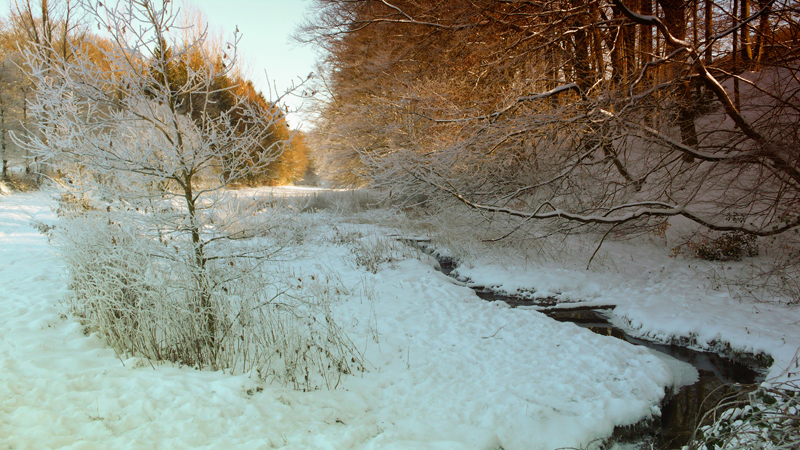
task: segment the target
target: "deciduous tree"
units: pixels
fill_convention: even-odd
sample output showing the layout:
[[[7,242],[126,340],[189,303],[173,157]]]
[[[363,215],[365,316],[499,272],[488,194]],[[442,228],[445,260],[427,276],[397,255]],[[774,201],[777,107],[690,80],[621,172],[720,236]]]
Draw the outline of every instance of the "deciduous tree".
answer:
[[[281,242],[254,246],[248,238],[267,236],[270,225],[252,220],[260,205],[238,201],[225,190],[231,184],[262,172],[281,155],[291,136],[274,134],[282,118],[277,101],[254,100],[252,89],[230,74],[235,65],[237,36],[220,59],[207,54],[202,31],[182,41],[176,13],[169,1],[131,0],[109,5],[89,0],[79,3],[109,34],[108,46],[91,42],[71,43],[68,52],[49,52],[36,42],[27,55],[27,69],[35,87],[30,109],[42,132],[20,140],[37,156],[61,168],[70,190],[62,199],[64,223],[58,226],[80,312],[120,351],[202,367],[257,370],[262,377],[275,376],[309,387],[309,370],[320,372],[331,388],[357,357],[337,328],[323,302],[318,319],[305,314],[311,302],[298,307],[260,266],[279,250]],[[274,369],[269,362],[282,355],[285,368]],[[95,64],[91,52],[101,52],[105,65]]]
[[[800,158],[790,142],[798,135],[798,65],[796,40],[782,40],[782,55],[762,64],[760,73],[748,73],[729,60],[742,57],[730,45],[769,12],[772,29],[796,29],[796,6],[790,2],[772,2],[742,18],[740,8],[721,1],[713,9],[726,13],[729,20],[709,22],[703,40],[689,32],[700,15],[691,13],[688,3],[660,0],[656,6],[645,2],[604,1],[532,3],[489,0],[478,2],[450,2],[444,9],[439,2],[373,1],[345,2],[326,0],[316,27],[307,27],[309,40],[316,39],[329,52],[328,73],[331,102],[325,107],[320,130],[328,134],[327,147],[334,157],[349,161],[356,159],[371,182],[398,190],[423,190],[432,195],[442,193],[480,211],[518,217],[523,221],[550,220],[563,224],[639,224],[680,215],[716,231],[739,231],[761,236],[778,234],[800,227]],[[742,84],[742,101],[735,100],[733,85]]]

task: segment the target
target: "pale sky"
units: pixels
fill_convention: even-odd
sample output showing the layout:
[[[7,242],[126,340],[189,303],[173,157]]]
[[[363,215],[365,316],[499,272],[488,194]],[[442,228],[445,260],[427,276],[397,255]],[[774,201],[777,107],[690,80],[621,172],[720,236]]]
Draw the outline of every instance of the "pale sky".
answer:
[[[265,97],[270,98],[267,75],[274,90],[275,85],[281,94],[300,78],[305,79],[314,69],[315,54],[311,46],[296,44],[290,41],[291,36],[296,30],[313,4],[311,0],[189,0],[206,15],[209,25],[209,29],[213,31],[223,30],[223,38],[230,38],[237,26],[242,35],[239,48],[239,55],[245,67],[249,69],[247,73],[258,89],[264,93]],[[295,114],[289,114],[288,119],[291,126],[308,130],[308,124],[304,125],[302,116]],[[292,110],[302,106],[297,99],[287,98],[287,102]]]

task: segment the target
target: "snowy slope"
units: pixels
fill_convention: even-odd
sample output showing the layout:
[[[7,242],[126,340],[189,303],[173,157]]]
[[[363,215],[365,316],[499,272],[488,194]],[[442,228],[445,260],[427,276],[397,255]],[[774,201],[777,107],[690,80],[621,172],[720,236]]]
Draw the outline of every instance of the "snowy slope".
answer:
[[[83,449],[129,448],[462,449],[551,449],[564,446],[579,446],[609,435],[615,425],[632,424],[654,412],[673,376],[666,364],[647,351],[615,339],[598,336],[574,325],[558,323],[533,310],[511,309],[479,300],[469,289],[461,287],[420,261],[410,260],[387,266],[374,275],[348,265],[346,248],[317,240],[308,244],[308,257],[292,263],[300,273],[338,272],[342,284],[352,288],[336,308],[337,317],[366,356],[369,372],[349,377],[338,390],[303,393],[273,384],[264,385],[249,377],[163,365],[153,366],[136,358],[121,359],[96,336],[85,336],[76,320],[62,318],[58,300],[67,294],[62,266],[46,239],[28,224],[32,218],[53,221],[48,193],[0,196],[0,438],[0,449],[78,448]]]

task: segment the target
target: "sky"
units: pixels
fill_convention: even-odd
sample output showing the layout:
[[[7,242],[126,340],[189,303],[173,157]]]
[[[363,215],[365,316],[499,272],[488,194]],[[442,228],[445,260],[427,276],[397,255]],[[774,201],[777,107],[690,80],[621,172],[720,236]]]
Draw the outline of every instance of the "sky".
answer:
[[[241,33],[239,55],[249,77],[266,98],[270,98],[270,85],[274,99],[276,86],[278,93],[282,93],[314,71],[315,51],[311,46],[298,44],[291,41],[291,36],[303,21],[314,3],[310,0],[188,0],[205,14],[212,32],[222,31],[223,38],[230,38],[237,27]],[[287,117],[291,127],[309,128],[308,122],[301,114],[291,113]],[[288,96],[286,100],[291,111],[304,107],[300,100]]]

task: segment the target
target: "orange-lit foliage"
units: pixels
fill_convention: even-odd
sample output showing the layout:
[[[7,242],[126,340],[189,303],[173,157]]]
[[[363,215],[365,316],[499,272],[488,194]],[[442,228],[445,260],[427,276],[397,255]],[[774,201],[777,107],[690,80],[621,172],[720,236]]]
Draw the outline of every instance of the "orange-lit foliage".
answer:
[[[305,146],[288,144],[292,136],[280,107],[266,100],[262,94],[256,89],[251,81],[238,76],[217,78],[212,93],[194,94],[183,99],[182,105],[198,116],[193,118],[200,121],[200,112],[216,115],[231,111],[230,120],[241,133],[254,118],[241,116],[239,109],[233,108],[236,99],[242,99],[262,114],[270,118],[273,124],[268,137],[252,150],[247,164],[253,167],[261,166],[262,158],[266,155],[273,159],[273,150],[276,146],[282,151],[281,155],[262,170],[241,179],[236,183],[248,185],[283,185],[301,179],[304,173],[306,164]],[[202,70],[201,64],[208,64],[209,58],[203,55],[204,50],[198,49],[187,53],[181,64],[167,68],[170,84],[175,91],[184,83],[189,69]],[[206,104],[205,108],[199,109],[190,105]],[[212,58],[217,64],[221,64],[221,58]]]
[[[242,180],[245,184],[252,185],[266,184],[271,185],[283,185],[298,181],[303,178],[307,164],[306,149],[302,134],[298,132],[292,132],[286,123],[285,117],[279,107],[270,103],[254,87],[251,81],[245,81],[239,78],[231,81],[231,87],[227,95],[235,94],[258,106],[259,110],[268,115],[276,116],[275,124],[272,129],[272,133],[266,141],[262,142],[262,148],[266,149],[274,145],[283,145],[283,151],[281,156],[267,166],[263,172],[255,174]],[[258,162],[259,154],[259,149],[254,149],[252,160],[254,164]],[[232,117],[232,120],[238,120],[246,118]]]

